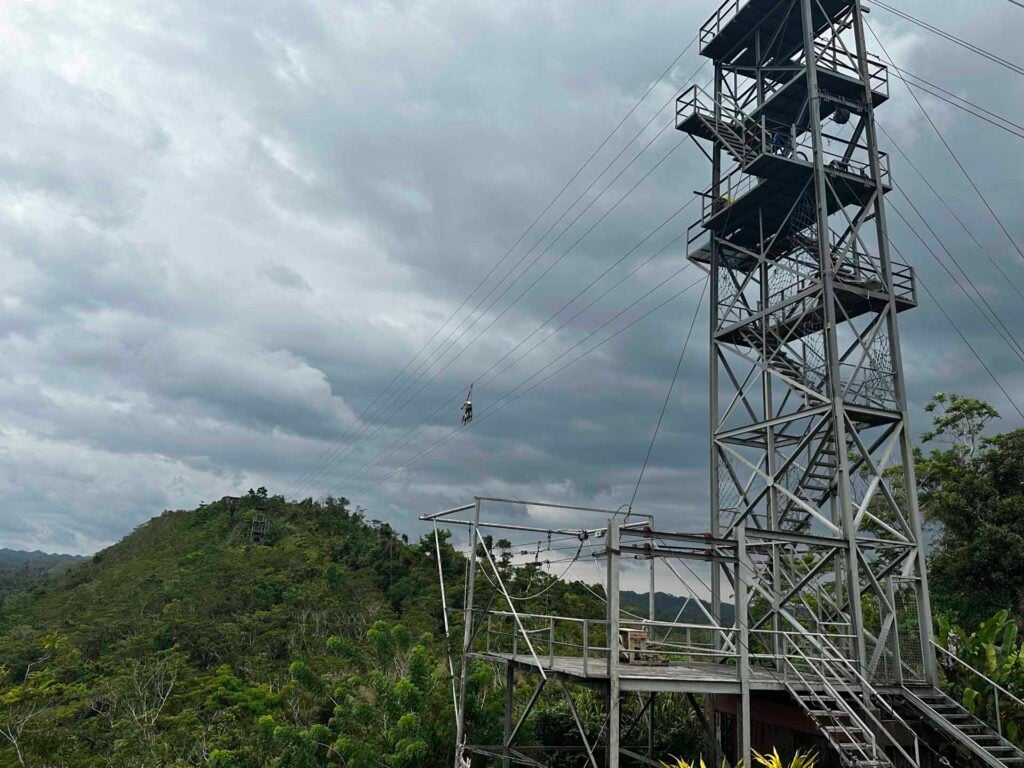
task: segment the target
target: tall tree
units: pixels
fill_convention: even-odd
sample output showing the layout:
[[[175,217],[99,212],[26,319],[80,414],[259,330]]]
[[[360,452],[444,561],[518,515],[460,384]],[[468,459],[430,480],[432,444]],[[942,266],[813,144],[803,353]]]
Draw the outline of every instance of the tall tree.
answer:
[[[934,429],[922,436],[925,442],[945,441],[945,446],[917,456],[922,510],[937,529],[931,561],[932,595],[936,610],[965,625],[976,625],[1000,609],[1008,609],[1019,621],[1024,615],[1024,428],[989,437],[983,431],[999,414],[989,405],[976,399],[943,393],[935,396],[927,410],[934,414]]]

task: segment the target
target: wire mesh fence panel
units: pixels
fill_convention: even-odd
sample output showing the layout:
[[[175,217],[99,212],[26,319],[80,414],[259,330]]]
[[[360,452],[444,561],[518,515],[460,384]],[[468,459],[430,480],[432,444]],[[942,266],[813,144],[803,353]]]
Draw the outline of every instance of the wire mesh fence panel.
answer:
[[[904,677],[916,681],[925,681],[925,675],[919,618],[917,593],[920,585],[916,578],[893,577],[893,587],[897,627]]]

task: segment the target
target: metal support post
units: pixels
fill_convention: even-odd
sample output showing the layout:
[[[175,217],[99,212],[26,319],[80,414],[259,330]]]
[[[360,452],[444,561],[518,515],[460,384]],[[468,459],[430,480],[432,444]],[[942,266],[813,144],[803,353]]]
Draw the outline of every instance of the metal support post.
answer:
[[[717,238],[712,233],[710,241],[709,288],[710,296],[709,345],[709,391],[710,509],[711,513],[710,528],[711,536],[717,539],[721,536],[720,481],[719,453],[716,438],[719,426],[719,353],[716,336],[718,326],[720,250]],[[713,643],[716,650],[723,647],[721,627],[721,566],[714,562],[710,564],[712,614],[714,618]],[[712,190],[713,200],[718,200],[721,193],[722,151],[720,144],[716,142],[712,150]],[[714,106],[716,123],[721,120],[721,103],[723,91],[723,69],[720,62],[716,62],[714,78]]]
[[[513,662],[510,660],[506,662],[506,680],[503,739],[502,768],[510,768],[511,758],[510,752],[512,735],[512,727],[515,679],[514,667]]]
[[[869,153],[872,177],[879,190],[875,200],[875,222],[879,245],[879,253],[889,297],[888,327],[895,393],[901,416],[901,435],[902,465],[905,481],[907,510],[915,542],[915,563],[918,581],[916,592],[922,660],[925,681],[934,686],[938,686],[939,678],[935,652],[932,646],[933,626],[922,520],[917,497],[916,472],[913,459],[913,446],[909,431],[909,417],[894,292],[884,196],[881,192],[882,178],[867,60],[867,48],[864,33],[863,9],[860,0],[853,0],[853,23],[861,77],[865,85],[866,130],[865,135]]]
[[[613,517],[609,522],[607,533],[607,562],[608,645],[609,649],[608,662],[609,685],[607,710],[608,718],[608,748],[606,764],[608,768],[620,768],[620,703],[619,650],[620,591],[619,580],[620,539],[617,519]]]
[[[740,686],[739,729],[739,741],[740,759],[744,766],[752,766],[750,686],[749,634],[749,613],[747,584],[750,580],[753,568],[748,555],[746,545],[746,519],[736,528],[736,536],[738,555],[735,583],[735,600],[736,620],[739,637],[739,660],[738,671]]]
[[[654,754],[656,733],[656,716],[655,718],[656,693],[652,692],[648,694],[647,713],[647,727],[648,731],[647,738],[647,753],[648,759],[653,761],[655,758]]]
[[[477,562],[476,554],[477,530],[479,524],[481,501],[476,499],[473,520],[469,528],[469,555],[467,584],[464,607],[464,638],[459,690],[459,705],[456,714],[456,743],[454,768],[460,768],[465,737],[465,728],[466,696],[468,680],[469,653],[473,634],[473,622],[474,592]]]

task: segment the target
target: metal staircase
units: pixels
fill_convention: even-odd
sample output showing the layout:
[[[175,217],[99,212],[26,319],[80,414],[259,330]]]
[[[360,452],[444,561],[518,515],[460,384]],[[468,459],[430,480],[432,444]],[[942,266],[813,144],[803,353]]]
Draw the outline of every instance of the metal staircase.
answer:
[[[787,691],[804,712],[816,725],[845,768],[890,768],[919,765],[919,744],[910,726],[887,700],[857,671],[855,666],[824,636],[805,635],[796,640],[787,640],[783,673]],[[895,725],[914,740],[911,752],[907,751],[890,729]],[[805,643],[813,647],[806,650],[800,644]],[[886,753],[887,746],[893,757]]]
[[[787,690],[805,713],[816,725],[831,747],[839,756],[841,764],[846,768],[892,768],[893,764],[881,749],[874,734],[852,706],[849,699],[843,696],[838,690],[824,682],[824,678],[819,678],[817,686],[810,680],[802,686],[787,685]]]
[[[908,714],[921,725],[926,725],[940,734],[969,754],[981,765],[1002,768],[1009,766],[1024,766],[1024,753],[985,723],[940,690],[931,687],[923,688],[904,687],[888,693],[887,698],[896,705],[906,709]]]
[[[823,440],[818,450],[813,456],[808,466],[804,469],[798,487],[804,500],[816,504],[827,498],[835,482],[837,462],[836,450],[829,440]],[[780,517],[780,528],[794,532],[800,532],[806,530],[813,518],[812,514],[802,507],[792,502],[785,506]]]

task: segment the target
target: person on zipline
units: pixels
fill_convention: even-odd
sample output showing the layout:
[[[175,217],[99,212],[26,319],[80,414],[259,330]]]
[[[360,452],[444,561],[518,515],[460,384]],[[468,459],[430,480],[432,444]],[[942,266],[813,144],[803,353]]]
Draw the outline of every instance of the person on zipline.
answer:
[[[473,417],[472,394],[472,384],[469,391],[469,392],[465,401],[462,407],[462,425],[464,426],[471,422]]]

